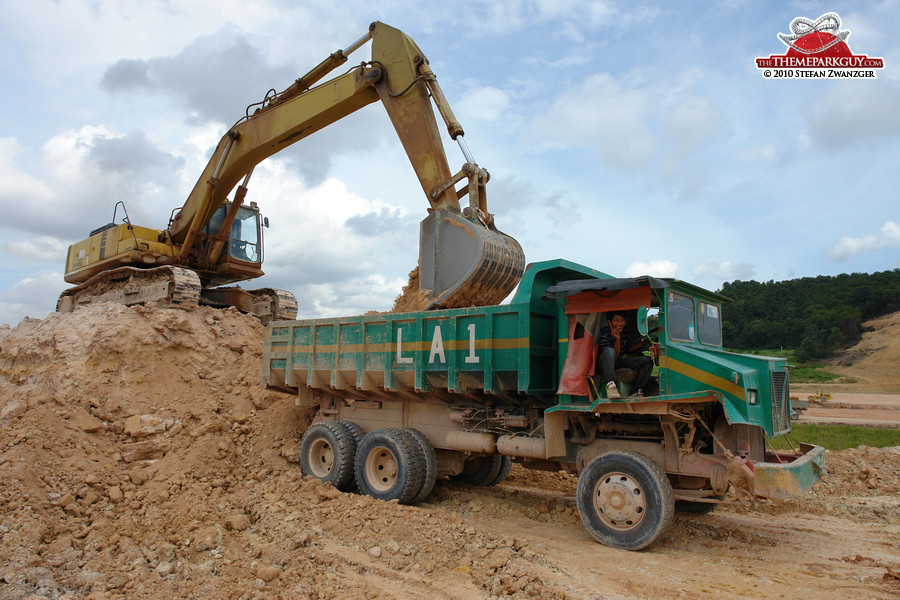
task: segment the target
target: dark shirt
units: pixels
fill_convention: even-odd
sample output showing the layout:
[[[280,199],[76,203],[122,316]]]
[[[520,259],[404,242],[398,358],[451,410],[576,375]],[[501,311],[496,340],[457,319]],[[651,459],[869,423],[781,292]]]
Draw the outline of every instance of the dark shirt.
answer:
[[[605,326],[601,328],[598,337],[598,346],[600,350],[607,348],[614,348],[616,340],[612,334],[610,326]],[[621,356],[627,347],[626,339],[628,339],[626,327],[620,334],[620,345],[619,352],[617,356]]]
[[[617,359],[628,353],[629,349],[641,340],[639,337],[633,337],[626,326],[620,334],[620,347]],[[609,326],[603,326],[599,332],[597,339],[598,349],[601,350],[605,348],[615,348],[615,339],[612,334]]]

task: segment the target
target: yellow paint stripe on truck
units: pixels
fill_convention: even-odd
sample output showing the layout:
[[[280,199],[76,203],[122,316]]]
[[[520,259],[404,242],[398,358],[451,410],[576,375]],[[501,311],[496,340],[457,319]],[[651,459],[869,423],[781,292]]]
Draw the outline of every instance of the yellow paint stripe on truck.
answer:
[[[713,388],[720,389],[742,401],[746,401],[746,391],[743,387],[733,383],[729,380],[707,372],[667,356],[660,356],[659,363],[660,368],[664,368],[708,385]]]

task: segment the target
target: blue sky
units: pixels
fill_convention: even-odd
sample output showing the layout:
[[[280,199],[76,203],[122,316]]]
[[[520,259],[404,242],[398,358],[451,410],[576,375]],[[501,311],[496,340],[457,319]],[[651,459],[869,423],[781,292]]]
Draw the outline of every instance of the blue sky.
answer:
[[[425,52],[460,123],[475,160],[491,173],[487,200],[500,228],[520,241],[528,261],[565,257],[615,275],[674,276],[713,289],[736,279],[770,280],[900,268],[900,55],[898,2],[727,2],[451,1],[422,7],[420,2],[192,1],[115,0],[0,2],[0,229],[0,324],[47,316],[66,285],[62,278],[66,248],[112,218],[114,204],[123,199],[133,223],[163,229],[173,209],[181,206],[224,131],[270,88],[283,89],[329,54],[356,41],[376,19],[406,31]],[[374,104],[270,158],[253,173],[248,200],[256,201],[273,226],[266,233],[266,276],[257,284],[289,289],[298,296],[302,318],[388,309],[417,259],[418,223],[426,214],[426,201],[383,109]],[[753,58],[786,52],[778,38],[798,15],[814,19],[827,12],[839,13],[853,53],[885,58],[877,80],[766,80],[756,68]],[[455,143],[445,144],[452,170],[465,162]],[[365,46],[347,64],[356,64],[370,57]]]

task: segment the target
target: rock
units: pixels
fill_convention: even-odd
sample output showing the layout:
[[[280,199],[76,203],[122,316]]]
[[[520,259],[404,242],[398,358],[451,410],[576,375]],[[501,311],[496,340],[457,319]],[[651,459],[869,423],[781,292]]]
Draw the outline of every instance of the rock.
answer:
[[[249,420],[255,408],[251,401],[243,397],[239,397],[234,402],[231,416],[235,423],[244,424]]]
[[[153,415],[146,414],[144,415],[133,415],[125,420],[124,429],[124,433],[136,439],[146,437],[164,432],[174,424],[174,420],[165,420]]]
[[[339,497],[343,494],[329,483],[325,483],[315,488],[316,493],[320,499],[325,500],[334,499]]]
[[[107,494],[111,502],[117,504],[124,500],[124,495],[122,491],[119,486],[111,486],[108,490]]]
[[[382,549],[378,546],[374,546],[370,548],[369,547],[368,554],[373,558],[380,558],[382,555]]]
[[[293,444],[288,444],[283,447],[280,452],[280,455],[288,461],[294,463],[301,463],[300,453],[301,447],[299,443],[291,443]]]
[[[150,441],[131,443],[122,453],[122,460],[129,463],[137,461],[155,458],[164,453],[163,449]]]
[[[192,549],[196,551],[203,551],[212,549],[218,547],[218,531],[216,527],[207,527],[196,530],[192,539]]]
[[[66,493],[55,500],[51,502],[54,506],[63,507],[73,503],[75,499],[72,493]]]
[[[280,576],[281,570],[277,567],[270,565],[265,565],[257,568],[256,572],[256,576],[266,582],[272,581]]]
[[[83,409],[77,409],[70,419],[70,422],[76,427],[82,431],[88,433],[92,433],[98,431],[103,428],[103,423],[98,419]]]
[[[245,514],[233,514],[226,518],[225,525],[227,529],[237,531],[242,531],[246,529],[250,526],[250,520]]]
[[[507,548],[501,548],[490,553],[484,560],[485,567],[489,569],[498,569],[504,567],[509,561],[511,557],[511,551]]]
[[[90,490],[82,497],[81,501],[82,505],[86,507],[91,505],[95,503],[99,500],[100,496],[94,490]]]

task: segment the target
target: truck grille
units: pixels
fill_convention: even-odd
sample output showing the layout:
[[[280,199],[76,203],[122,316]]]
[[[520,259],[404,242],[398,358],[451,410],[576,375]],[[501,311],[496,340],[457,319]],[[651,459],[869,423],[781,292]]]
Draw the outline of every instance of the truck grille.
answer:
[[[774,434],[779,435],[790,431],[790,401],[789,384],[787,372],[772,372],[772,388],[771,392],[772,406],[772,418]]]

